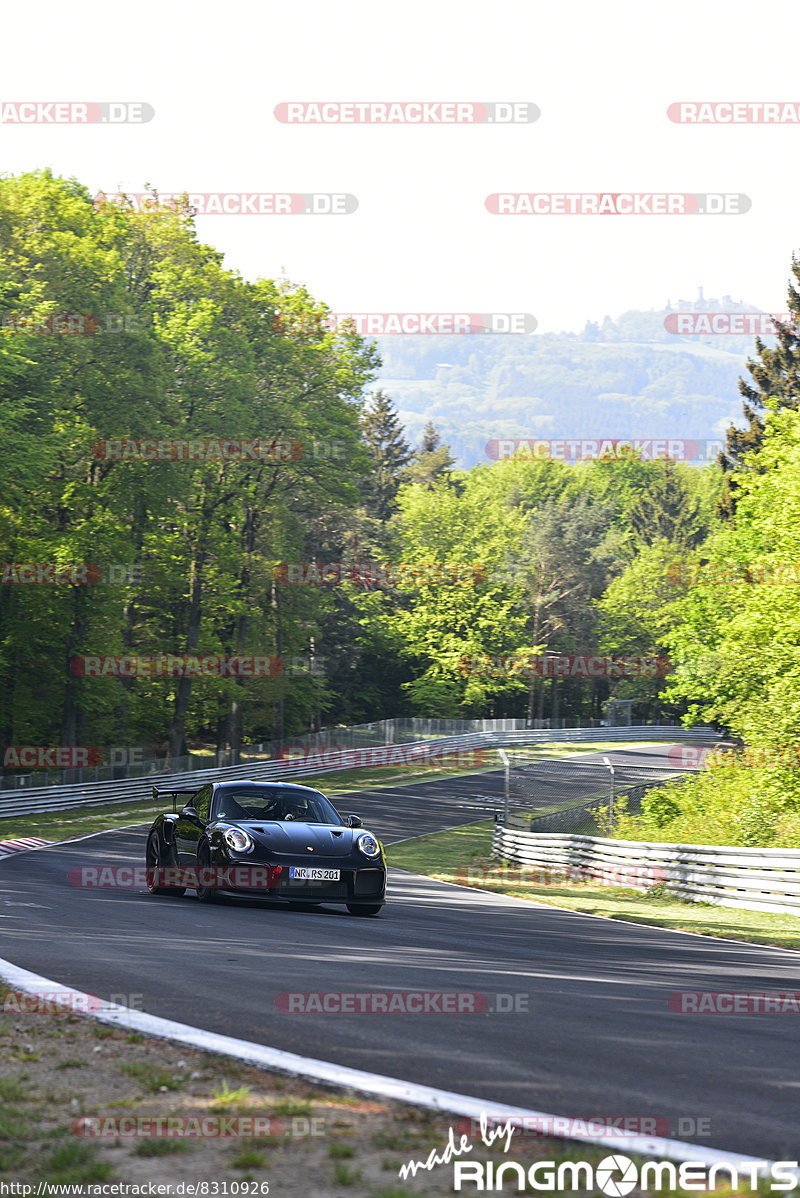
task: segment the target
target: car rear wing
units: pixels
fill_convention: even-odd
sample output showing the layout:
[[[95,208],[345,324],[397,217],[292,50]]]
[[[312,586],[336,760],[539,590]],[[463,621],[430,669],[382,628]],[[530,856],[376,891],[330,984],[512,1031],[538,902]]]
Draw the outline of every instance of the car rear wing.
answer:
[[[154,800],[158,801],[168,797],[172,799],[172,804],[173,812],[177,812],[177,800],[179,796],[193,796],[197,794],[200,787],[196,787],[189,789],[161,788],[153,786],[152,791]]]

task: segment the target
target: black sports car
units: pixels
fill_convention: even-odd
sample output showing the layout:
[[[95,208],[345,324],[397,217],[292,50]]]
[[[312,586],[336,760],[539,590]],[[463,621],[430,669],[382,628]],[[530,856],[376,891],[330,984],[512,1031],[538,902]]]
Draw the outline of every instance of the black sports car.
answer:
[[[385,902],[386,864],[382,842],[362,828],[358,815],[342,816],[322,793],[310,787],[288,783],[245,781],[210,783],[196,790],[153,789],[154,798],[172,797],[173,810],[157,816],[148,834],[146,851],[147,883],[150,894],[180,896],[193,887],[200,902],[212,902],[224,894],[315,904],[344,903],[352,916],[376,916]]]

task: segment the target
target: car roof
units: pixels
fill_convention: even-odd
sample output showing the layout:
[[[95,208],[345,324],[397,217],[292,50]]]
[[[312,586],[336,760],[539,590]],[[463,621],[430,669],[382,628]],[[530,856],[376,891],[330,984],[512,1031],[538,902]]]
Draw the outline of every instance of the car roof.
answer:
[[[275,782],[266,779],[260,781],[249,779],[244,779],[240,781],[226,781],[214,783],[214,790],[230,788],[255,787],[257,788],[266,787],[288,791],[296,791],[307,792],[316,794],[321,793],[313,788],[293,783]]]

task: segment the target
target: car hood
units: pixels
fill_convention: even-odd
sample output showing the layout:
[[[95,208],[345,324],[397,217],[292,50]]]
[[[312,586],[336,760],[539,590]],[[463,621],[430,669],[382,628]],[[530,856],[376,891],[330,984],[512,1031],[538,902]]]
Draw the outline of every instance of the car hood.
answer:
[[[274,822],[254,820],[240,823],[252,836],[257,845],[277,854],[337,857],[348,857],[354,850],[356,837],[364,833],[364,828],[355,829],[330,825],[310,824],[298,821]]]

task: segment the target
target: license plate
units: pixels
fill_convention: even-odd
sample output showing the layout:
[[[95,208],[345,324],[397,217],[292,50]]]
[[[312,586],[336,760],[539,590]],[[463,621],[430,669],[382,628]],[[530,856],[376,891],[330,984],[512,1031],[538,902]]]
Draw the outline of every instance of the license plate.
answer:
[[[336,881],[340,880],[340,870],[336,869],[331,869],[307,867],[289,867],[289,879],[324,881]]]

